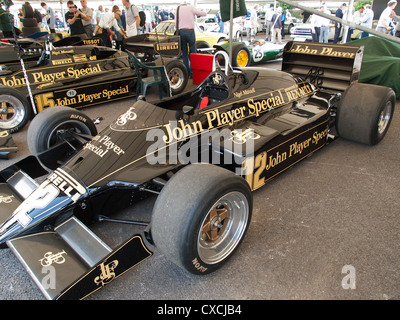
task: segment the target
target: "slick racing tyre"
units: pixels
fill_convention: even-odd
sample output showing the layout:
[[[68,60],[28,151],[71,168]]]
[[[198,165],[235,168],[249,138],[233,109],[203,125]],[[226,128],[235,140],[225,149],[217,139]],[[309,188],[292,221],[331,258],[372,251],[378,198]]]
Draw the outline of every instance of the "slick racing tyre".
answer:
[[[171,261],[182,268],[194,274],[206,274],[214,271],[221,267],[233,254],[243,239],[250,223],[252,208],[252,195],[249,187],[244,179],[225,169],[209,164],[191,164],[182,169],[171,178],[162,190],[155,203],[151,223],[151,234],[157,248]]]
[[[181,62],[177,60],[173,60],[166,64],[166,70],[170,83],[171,91],[172,95],[176,95],[182,92],[185,88],[187,84],[188,80],[188,73],[186,68],[184,64]]]
[[[24,4],[23,6],[22,4],[22,14],[24,18],[34,18],[34,13],[33,8],[29,5]]]
[[[83,113],[72,108],[63,106],[56,106],[44,110],[35,117],[30,124],[28,130],[27,144],[30,151],[33,155],[37,156],[41,153],[50,149],[58,147],[62,144],[65,147],[56,152],[56,156],[44,161],[39,156],[39,159],[45,167],[53,170],[68,160],[84,143],[88,141],[97,134],[97,130],[92,120]]]
[[[38,25],[38,23],[36,19],[34,18],[24,18],[26,19],[22,19],[23,28],[24,27],[37,27]]]
[[[347,88],[343,94],[337,111],[336,126],[339,136],[346,139],[356,142],[369,145],[375,145],[383,139],[389,128],[392,118],[395,106],[396,98],[394,91],[390,88],[382,86],[360,83],[356,83]]]
[[[11,133],[16,132],[22,128],[32,116],[32,109],[27,100],[21,93],[14,89],[9,87],[0,86],[0,129],[5,130],[9,130]]]

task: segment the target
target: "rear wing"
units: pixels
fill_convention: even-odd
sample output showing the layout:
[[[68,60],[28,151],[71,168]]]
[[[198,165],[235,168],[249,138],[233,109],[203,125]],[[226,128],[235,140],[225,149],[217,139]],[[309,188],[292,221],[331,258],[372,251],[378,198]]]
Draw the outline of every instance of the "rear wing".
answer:
[[[181,41],[179,35],[150,34],[143,34],[134,36],[124,40],[124,43],[127,50],[134,53],[146,54],[148,59],[153,60],[155,55],[161,55],[159,56],[170,58],[179,57],[181,53]]]
[[[321,88],[337,91],[344,91],[351,83],[358,82],[361,67],[364,48],[363,46],[358,46],[342,45],[323,43],[295,42],[291,41],[285,45],[283,54],[282,71],[297,75]]]

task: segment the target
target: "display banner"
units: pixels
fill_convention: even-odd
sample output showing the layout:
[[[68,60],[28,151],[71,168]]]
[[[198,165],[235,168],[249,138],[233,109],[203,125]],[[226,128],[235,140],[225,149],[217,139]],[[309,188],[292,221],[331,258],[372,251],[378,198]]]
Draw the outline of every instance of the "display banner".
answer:
[[[230,13],[231,1],[233,1],[233,18],[241,16],[245,16],[247,14],[247,10],[246,5],[244,0],[219,0],[220,5],[221,19],[225,22],[230,20]]]

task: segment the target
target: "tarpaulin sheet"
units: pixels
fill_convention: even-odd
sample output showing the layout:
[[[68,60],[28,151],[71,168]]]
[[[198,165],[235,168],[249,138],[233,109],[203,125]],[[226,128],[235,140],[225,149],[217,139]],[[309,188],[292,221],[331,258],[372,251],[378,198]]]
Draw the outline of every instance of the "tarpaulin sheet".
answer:
[[[391,41],[373,36],[349,42],[348,45],[364,46],[364,53],[359,82],[381,85],[391,87],[396,93],[397,98],[400,98],[400,45]]]

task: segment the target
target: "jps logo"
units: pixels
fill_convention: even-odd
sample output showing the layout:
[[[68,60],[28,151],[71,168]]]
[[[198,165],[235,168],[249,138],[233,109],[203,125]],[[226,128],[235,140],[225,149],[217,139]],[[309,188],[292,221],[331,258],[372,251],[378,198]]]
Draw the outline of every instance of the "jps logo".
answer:
[[[11,199],[15,197],[12,195],[8,196],[4,196],[0,195],[0,203],[10,203],[14,200],[13,199]]]
[[[43,258],[39,260],[42,266],[44,267],[52,265],[53,263],[60,264],[64,263],[66,260],[64,256],[64,255],[68,255],[67,254],[63,249],[63,251],[53,254],[54,253],[50,252],[45,253]]]
[[[251,139],[253,140],[261,138],[260,137],[260,135],[255,133],[253,129],[247,128],[249,129],[243,130],[245,131],[239,130],[234,130],[231,132],[232,138],[231,136],[231,141],[238,144],[242,144],[246,142]]]
[[[219,85],[222,80],[222,76],[219,74],[215,74],[214,78],[213,76],[213,81],[215,85]]]
[[[114,271],[115,269],[118,265],[118,260],[113,260],[113,261],[107,264],[101,263],[100,266],[101,274],[93,280],[98,285],[104,286],[113,280],[116,276]]]
[[[128,120],[131,121],[136,119],[137,117],[136,113],[135,113],[132,111],[136,108],[132,107],[128,110],[128,111],[123,114],[119,116],[116,122],[116,123],[118,126],[122,126],[126,124]]]

